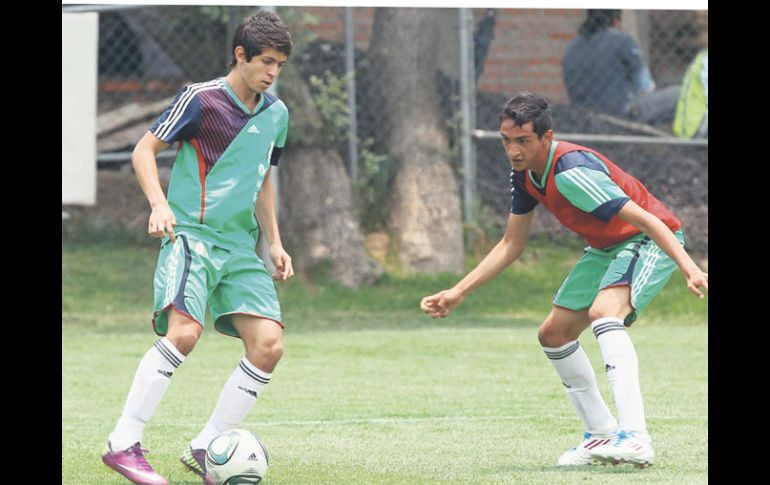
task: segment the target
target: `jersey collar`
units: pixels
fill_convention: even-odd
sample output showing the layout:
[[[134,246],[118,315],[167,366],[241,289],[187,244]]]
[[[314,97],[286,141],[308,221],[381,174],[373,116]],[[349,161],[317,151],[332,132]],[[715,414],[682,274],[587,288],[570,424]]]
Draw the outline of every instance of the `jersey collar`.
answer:
[[[250,112],[246,106],[238,97],[234,92],[224,76],[221,79],[227,91],[231,98],[241,110],[250,116],[254,116],[260,109],[264,102],[264,94],[259,94],[258,97],[259,98],[253,111],[254,112]]]

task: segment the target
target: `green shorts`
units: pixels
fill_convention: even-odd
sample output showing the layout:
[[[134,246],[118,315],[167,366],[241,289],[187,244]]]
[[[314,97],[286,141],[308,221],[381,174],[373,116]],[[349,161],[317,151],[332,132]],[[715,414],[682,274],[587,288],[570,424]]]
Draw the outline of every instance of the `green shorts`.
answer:
[[[262,261],[250,247],[240,250],[227,250],[212,243],[200,236],[187,233],[177,233],[175,244],[165,240],[161,247],[154,279],[154,310],[152,322],[155,332],[162,336],[166,334],[168,327],[168,309],[173,308],[204,326],[206,306],[210,307],[212,318],[217,330],[227,335],[239,337],[231,322],[233,314],[245,314],[276,321],[282,327],[280,306],[272,277]]]
[[[625,319],[625,325],[629,325],[635,321],[641,311],[666,285],[677,266],[648,236],[641,234],[606,250],[586,247],[584,254],[569,274],[557,292],[553,300],[554,305],[577,311],[590,308],[599,291],[608,287],[626,285],[631,286],[631,304],[634,310]],[[684,246],[684,235],[680,228],[674,234]]]

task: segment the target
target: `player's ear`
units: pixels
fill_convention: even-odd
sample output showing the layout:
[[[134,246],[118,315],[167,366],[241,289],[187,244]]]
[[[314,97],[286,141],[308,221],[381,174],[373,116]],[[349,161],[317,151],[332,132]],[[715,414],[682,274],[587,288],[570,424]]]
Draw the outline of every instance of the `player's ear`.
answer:
[[[553,137],[553,130],[549,129],[544,134],[542,140],[547,143],[551,141]]]
[[[241,61],[246,62],[245,55],[245,48],[239,45],[234,50],[234,55],[237,61]]]

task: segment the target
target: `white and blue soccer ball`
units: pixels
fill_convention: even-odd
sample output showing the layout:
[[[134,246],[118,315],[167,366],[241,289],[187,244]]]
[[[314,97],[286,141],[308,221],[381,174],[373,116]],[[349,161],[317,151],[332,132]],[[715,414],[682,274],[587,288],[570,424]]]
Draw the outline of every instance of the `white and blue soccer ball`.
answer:
[[[267,472],[269,459],[267,448],[253,433],[242,429],[235,429],[216,436],[207,447],[206,458],[206,470],[209,476],[219,485],[234,485],[259,484]]]

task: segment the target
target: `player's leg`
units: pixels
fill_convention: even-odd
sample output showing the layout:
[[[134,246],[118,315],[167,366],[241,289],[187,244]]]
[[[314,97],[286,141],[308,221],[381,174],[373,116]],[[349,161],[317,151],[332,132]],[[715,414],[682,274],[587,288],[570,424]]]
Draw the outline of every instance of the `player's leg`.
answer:
[[[205,473],[205,450],[212,439],[220,433],[237,428],[244,420],[271,379],[274,370],[283,353],[282,338],[282,327],[274,321],[247,315],[232,315],[232,324],[244,343],[246,355],[240,361],[228,379],[221,391],[215,408],[203,429],[191,442],[181,457],[181,461],[191,470],[203,478],[205,483],[211,483]]]
[[[180,459],[188,468],[206,480],[204,456],[209,442],[218,434],[236,428],[241,424],[272,377],[272,372],[283,354],[281,314],[274,283],[263,263],[253,254],[233,253],[228,260],[228,272],[213,293],[210,302],[216,329],[224,334],[241,338],[245,348],[245,356],[240,360],[221,391],[215,408],[203,429],[190,443]]]
[[[136,371],[121,415],[115,428],[108,438],[107,451],[102,457],[104,463],[135,483],[166,484],[166,480],[154,471],[145,458],[141,444],[144,428],[166,392],[174,373],[194,347],[201,333],[206,297],[205,274],[191,256],[185,235],[179,237],[175,245],[168,244],[161,248],[155,279],[155,308],[153,323],[156,333],[162,337],[142,357]]]
[[[589,450],[610,441],[617,427],[616,422],[598,390],[595,374],[587,355],[577,340],[580,334],[589,324],[587,310],[577,311],[555,306],[540,328],[538,336],[544,351],[565,388],[568,397],[573,407],[583,423],[584,431],[583,441],[576,447],[569,450],[560,456],[557,463],[564,466],[586,465],[592,462]]]
[[[545,352],[566,389],[569,399],[584,424],[584,434],[582,444],[560,456],[558,465],[580,465],[592,463],[589,450],[605,443],[613,436],[618,425],[600,394],[597,386],[595,374],[587,355],[576,339],[590,323],[587,312],[596,295],[602,278],[612,260],[602,253],[586,247],[586,251],[567,276],[553,299],[553,310],[541,327],[539,337]]]
[[[105,464],[122,474],[135,483],[166,484],[166,480],[156,472],[146,460],[141,445],[144,427],[154,413],[169,386],[173,374],[192,350],[202,330],[200,324],[170,308],[168,318],[168,334],[156,342],[144,355],[140,361],[133,380],[121,415],[115,428],[108,438],[108,450],[102,457]]]
[[[194,450],[204,448],[218,434],[236,428],[241,424],[271,379],[273,370],[283,354],[282,339],[282,328],[276,322],[247,315],[233,315],[233,323],[245,346],[246,354],[237,365],[221,392],[215,408],[203,431],[190,443]]]
[[[654,455],[644,416],[644,409],[639,381],[638,357],[633,344],[623,323],[626,316],[633,311],[630,301],[630,286],[617,286],[601,290],[589,312],[592,330],[597,339],[605,364],[605,368],[618,412],[619,430],[614,441],[596,448],[591,453],[594,458],[601,462],[616,464],[628,461],[644,466],[652,463]]]
[[[592,331],[597,339],[605,364],[605,368],[617,408],[619,424],[619,431],[614,441],[604,446],[592,450],[592,455],[600,461],[612,463],[630,462],[639,466],[647,466],[653,462],[654,454],[644,415],[644,406],[639,381],[639,367],[637,354],[627,330],[638,314],[660,291],[668,281],[677,265],[649,238],[645,237],[617,253],[601,284],[601,289],[589,311]],[[678,230],[677,236],[683,243],[683,234]]]

